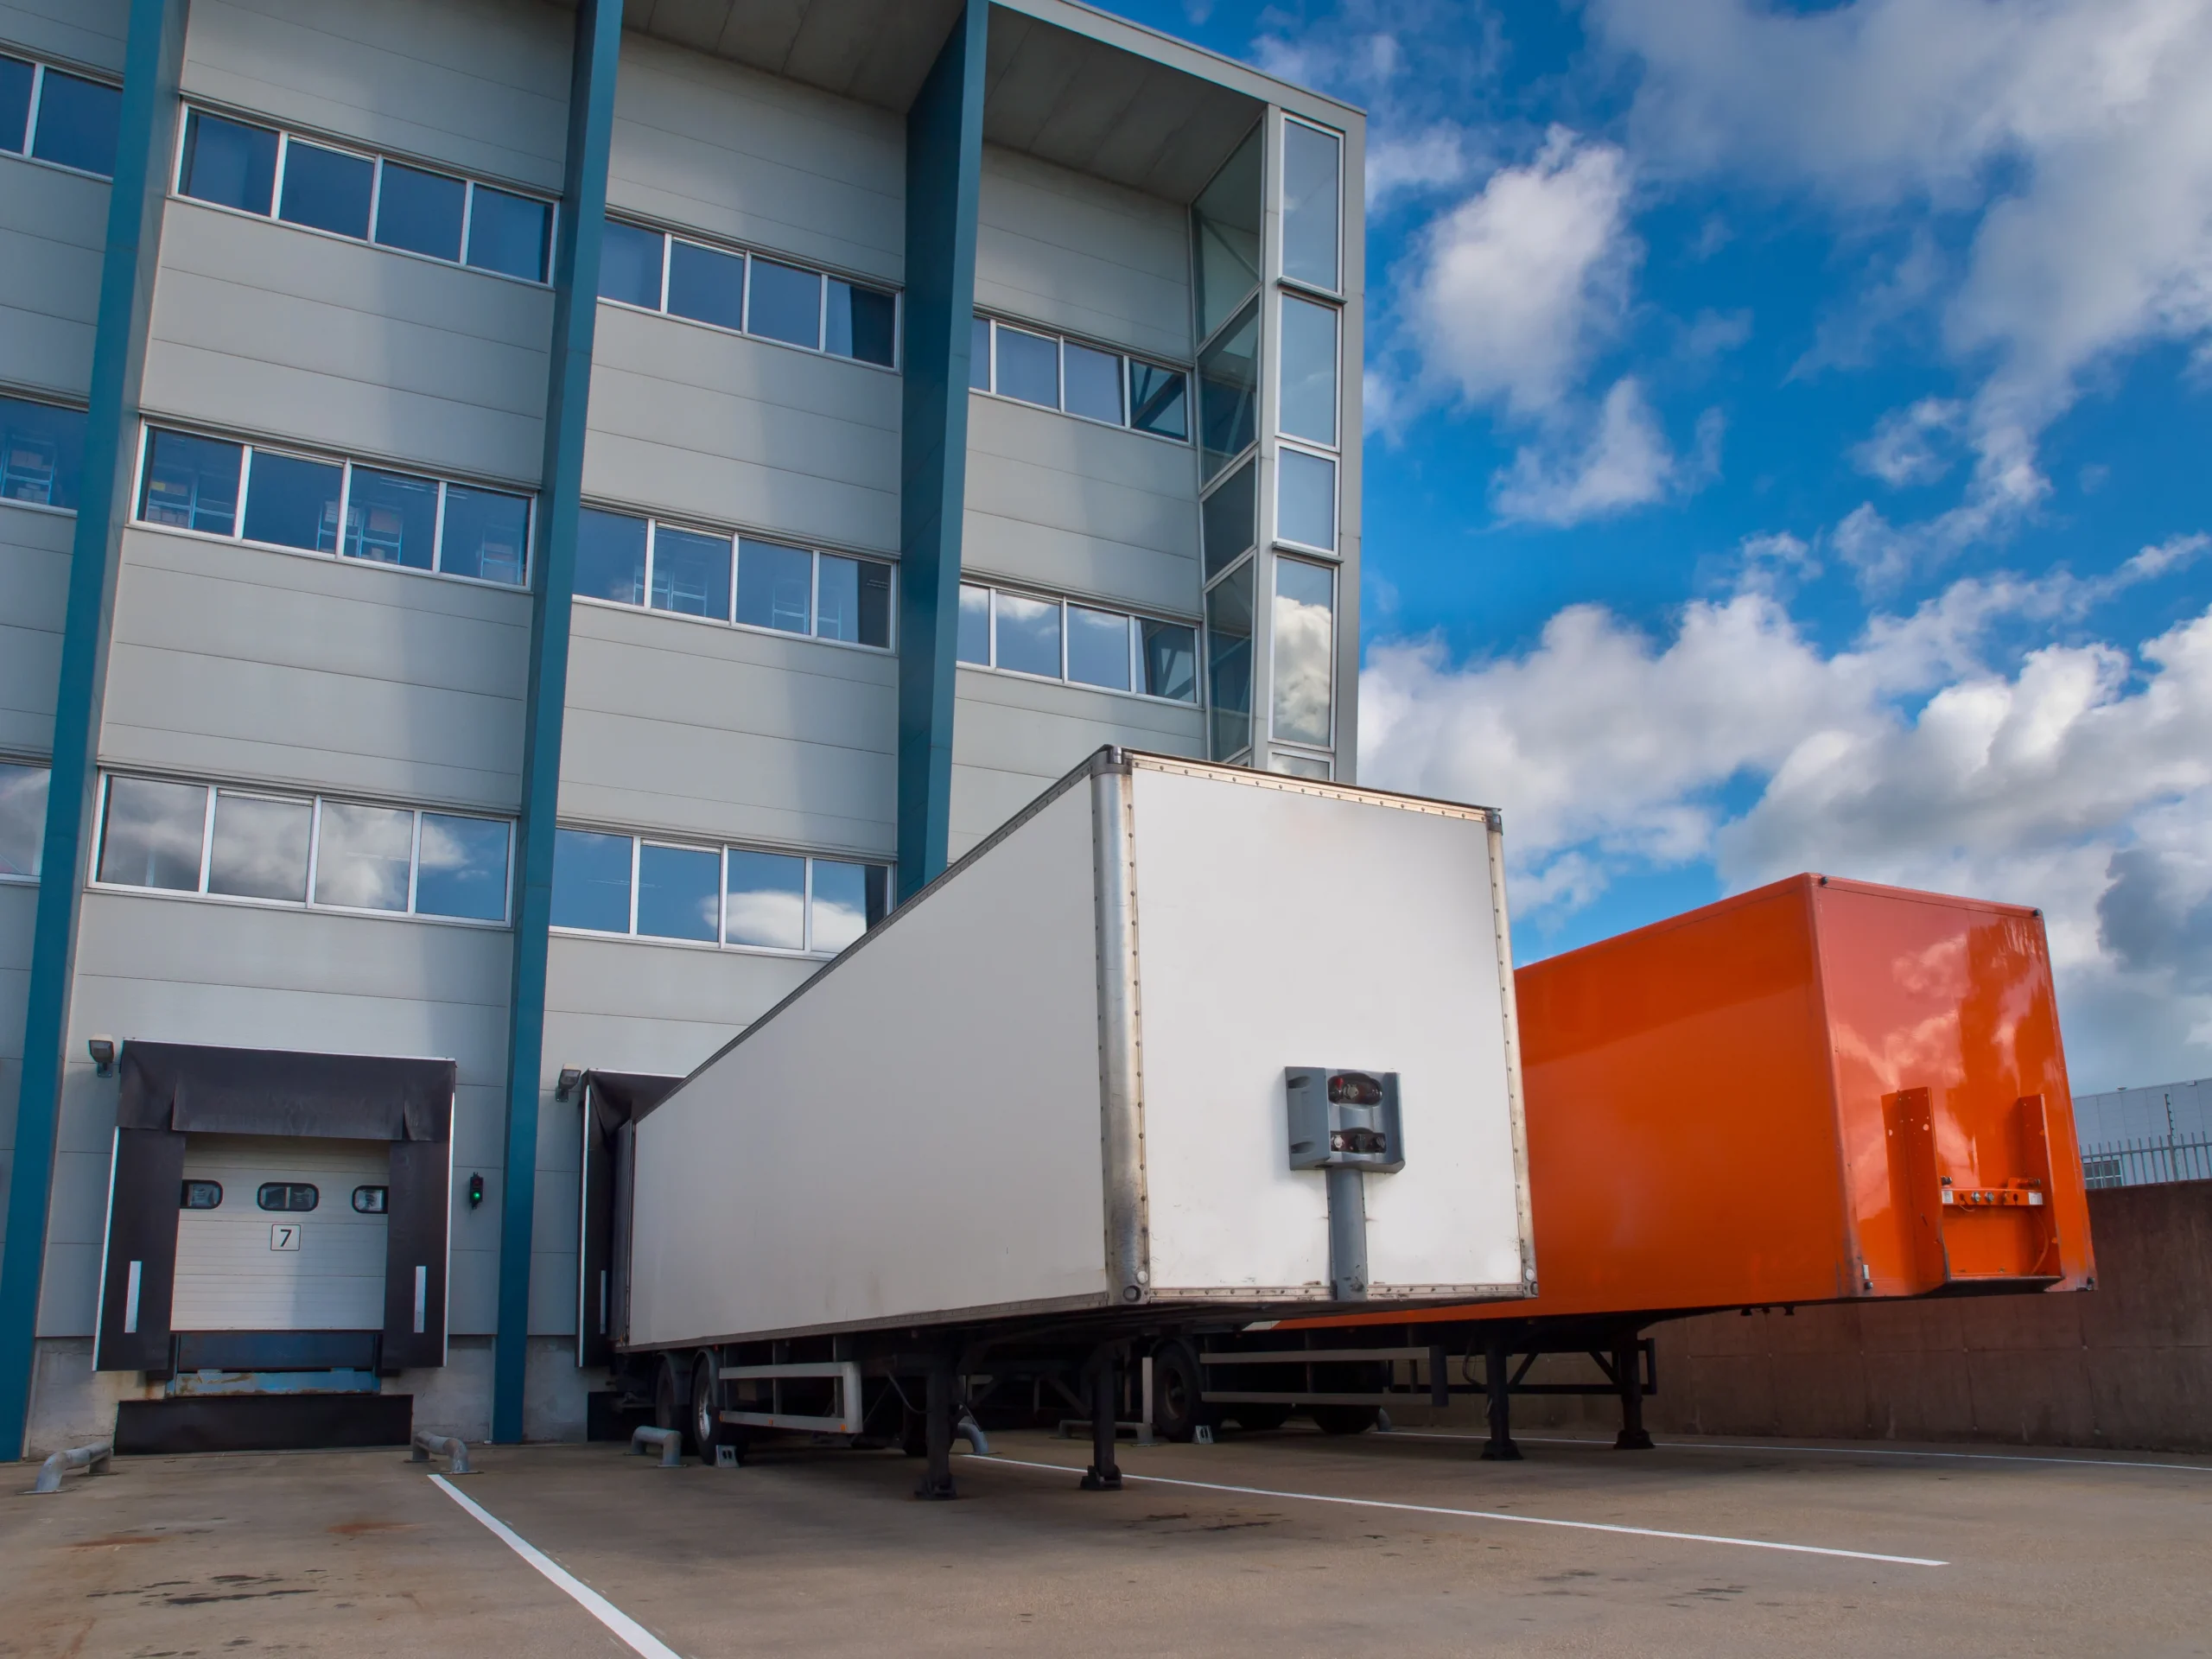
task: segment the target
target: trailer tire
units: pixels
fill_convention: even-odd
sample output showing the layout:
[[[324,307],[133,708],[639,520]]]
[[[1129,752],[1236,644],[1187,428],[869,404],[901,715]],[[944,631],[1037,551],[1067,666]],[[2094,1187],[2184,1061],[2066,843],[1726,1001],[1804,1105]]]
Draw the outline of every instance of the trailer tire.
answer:
[[[1364,1433],[1376,1426],[1379,1408],[1372,1406],[1338,1405],[1318,1405],[1306,1408],[1316,1426],[1325,1433],[1332,1435],[1349,1435]]]
[[[1221,1420],[1220,1409],[1205,1405],[1202,1399],[1202,1367],[1189,1344],[1173,1339],[1162,1344],[1154,1353],[1154,1430],[1160,1437],[1176,1441],[1191,1441],[1199,1426],[1217,1427]]]
[[[683,1380],[678,1377],[673,1356],[663,1354],[658,1366],[654,1393],[654,1420],[656,1427],[664,1429],[674,1429],[689,1439],[687,1419],[688,1399]]]
[[[702,1462],[714,1462],[717,1447],[726,1444],[738,1446],[741,1457],[741,1445],[731,1426],[724,1425],[720,1419],[721,1403],[719,1367],[712,1351],[701,1351],[692,1369],[687,1432]]]

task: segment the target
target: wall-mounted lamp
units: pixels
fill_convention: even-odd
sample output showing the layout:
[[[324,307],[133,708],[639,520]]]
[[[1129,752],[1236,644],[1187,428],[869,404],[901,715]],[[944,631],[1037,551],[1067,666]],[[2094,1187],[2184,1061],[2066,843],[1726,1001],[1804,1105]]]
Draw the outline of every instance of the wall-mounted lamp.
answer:
[[[89,1039],[87,1044],[88,1052],[95,1066],[97,1077],[106,1077],[113,1075],[116,1054],[116,1046],[112,1039],[103,1035],[95,1035]]]
[[[467,1200],[472,1211],[480,1205],[485,1195],[484,1180],[480,1173],[472,1173],[467,1189]]]
[[[559,1071],[556,1082],[556,1101],[565,1101],[569,1098],[581,1083],[582,1073],[579,1068],[565,1067]]]

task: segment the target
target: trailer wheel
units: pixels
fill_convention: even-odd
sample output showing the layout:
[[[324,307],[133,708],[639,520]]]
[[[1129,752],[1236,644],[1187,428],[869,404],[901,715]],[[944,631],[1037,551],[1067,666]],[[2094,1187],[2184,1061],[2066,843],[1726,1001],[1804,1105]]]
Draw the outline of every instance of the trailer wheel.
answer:
[[[1378,1408],[1372,1406],[1332,1405],[1317,1405],[1307,1408],[1308,1413],[1318,1427],[1325,1433],[1333,1435],[1348,1435],[1363,1433],[1374,1427],[1378,1421]]]
[[[658,1366],[654,1393],[654,1420],[656,1427],[688,1434],[686,1400],[672,1356],[663,1355]]]
[[[702,1462],[713,1462],[717,1446],[730,1441],[729,1433],[720,1419],[721,1401],[718,1365],[711,1351],[702,1351],[696,1357],[692,1370],[688,1431]]]
[[[1154,1397],[1153,1426],[1157,1434],[1170,1440],[1190,1441],[1199,1427],[1217,1425],[1222,1414],[1202,1401],[1202,1370],[1190,1344],[1180,1340],[1163,1343],[1154,1353]]]

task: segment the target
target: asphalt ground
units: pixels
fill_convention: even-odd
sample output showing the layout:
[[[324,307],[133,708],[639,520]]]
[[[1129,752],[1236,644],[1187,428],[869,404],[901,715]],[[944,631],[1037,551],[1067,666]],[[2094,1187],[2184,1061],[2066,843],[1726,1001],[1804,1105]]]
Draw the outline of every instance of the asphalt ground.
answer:
[[[1649,1453],[1615,1453],[1605,1441],[1525,1437],[1525,1462],[1484,1464],[1475,1437],[1410,1432],[1333,1440],[1297,1427],[1220,1444],[1123,1448],[1124,1491],[1078,1491],[1086,1447],[1039,1433],[993,1435],[993,1457],[957,1457],[957,1503],[915,1502],[916,1462],[803,1445],[759,1455],[743,1469],[663,1468],[612,1446],[483,1448],[477,1473],[445,1481],[396,1450],[122,1459],[107,1477],[71,1475],[59,1497],[0,1497],[0,1655],[384,1654],[556,1656],[972,1653],[1132,1654],[1802,1654],[2212,1655],[2212,1459],[1670,1439]]]

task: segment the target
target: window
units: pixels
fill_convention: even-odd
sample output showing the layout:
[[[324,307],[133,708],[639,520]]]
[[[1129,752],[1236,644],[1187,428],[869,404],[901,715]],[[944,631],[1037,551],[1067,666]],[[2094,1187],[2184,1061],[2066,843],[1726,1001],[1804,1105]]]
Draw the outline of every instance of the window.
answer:
[[[563,929],[735,948],[818,955],[834,954],[853,943],[888,912],[891,888],[890,870],[881,864],[730,847],[702,846],[564,827],[556,835],[551,923]]]
[[[1273,734],[1276,740],[1325,749],[1332,746],[1333,573],[1329,568],[1299,560],[1279,558],[1274,561],[1275,577],[1273,616]]]
[[[1293,119],[1284,123],[1283,274],[1287,277],[1331,291],[1339,288],[1338,250],[1340,207],[1339,173],[1341,141],[1336,135]]]
[[[495,923],[506,920],[512,828],[507,820],[127,776],[105,778],[96,880],[101,885],[199,894],[289,906],[367,911]]]
[[[180,1209],[195,1211],[209,1211],[219,1208],[224,1192],[220,1184],[213,1180],[187,1179],[181,1182]]]
[[[1187,377],[1185,372],[977,315],[974,320],[969,379],[970,389],[1179,442],[1188,441]]]
[[[538,283],[549,281],[555,210],[550,201],[194,109],[186,121],[177,177],[177,193],[200,201]]]
[[[1206,595],[1208,692],[1211,709],[1210,753],[1215,760],[1232,760],[1249,748],[1252,680],[1253,575],[1255,562],[1248,560],[1213,585]]]
[[[1256,542],[1257,486],[1257,458],[1247,461],[1217,486],[1205,498],[1201,508],[1203,554],[1205,578],[1210,581],[1229,567]]]
[[[1268,770],[1284,775],[1328,782],[1332,777],[1332,766],[1326,758],[1278,750],[1271,753]]]
[[[1260,283],[1262,151],[1262,129],[1256,125],[1197,199],[1192,209],[1192,238],[1198,337],[1204,342],[1236,313]]]
[[[1259,310],[1255,302],[1225,327],[1201,354],[1198,367],[1200,435],[1204,475],[1209,480],[1251,446],[1256,435],[1256,404],[1259,378]]]
[[[121,104],[120,88],[25,60],[0,55],[0,150],[110,179],[114,171]]]
[[[1334,308],[1284,293],[1281,297],[1281,353],[1279,429],[1286,435],[1334,448],[1338,431],[1338,312]]]
[[[575,594],[580,597],[632,605],[717,621],[883,649],[892,644],[893,575],[889,563],[714,531],[690,530],[639,517],[586,508],[581,518]]]
[[[352,1195],[352,1206],[356,1212],[366,1215],[386,1215],[389,1210],[389,1187],[382,1185],[365,1185],[354,1187]]]
[[[533,499],[519,493],[162,429],[148,429],[138,515],[141,522],[300,550],[321,552],[513,587],[526,584]]]
[[[270,1182],[263,1184],[257,1190],[257,1205],[264,1211],[296,1213],[313,1211],[319,1205],[319,1189],[312,1184],[303,1183]]]
[[[612,219],[607,220],[599,290],[601,298],[853,360],[896,368],[898,361],[899,302],[895,293],[743,250],[722,248]]]
[[[0,500],[74,510],[78,503],[82,471],[86,416],[82,410],[0,396]]]
[[[1276,533],[1279,539],[1325,550],[1336,549],[1336,462],[1332,459],[1284,445],[1277,452],[1278,490]]]
[[[0,880],[35,881],[40,874],[49,775],[47,766],[0,761]]]
[[[1189,703],[1197,702],[1197,630],[1191,625],[1137,616],[1071,601],[1052,600],[964,582],[961,588],[957,658],[962,663]]]

